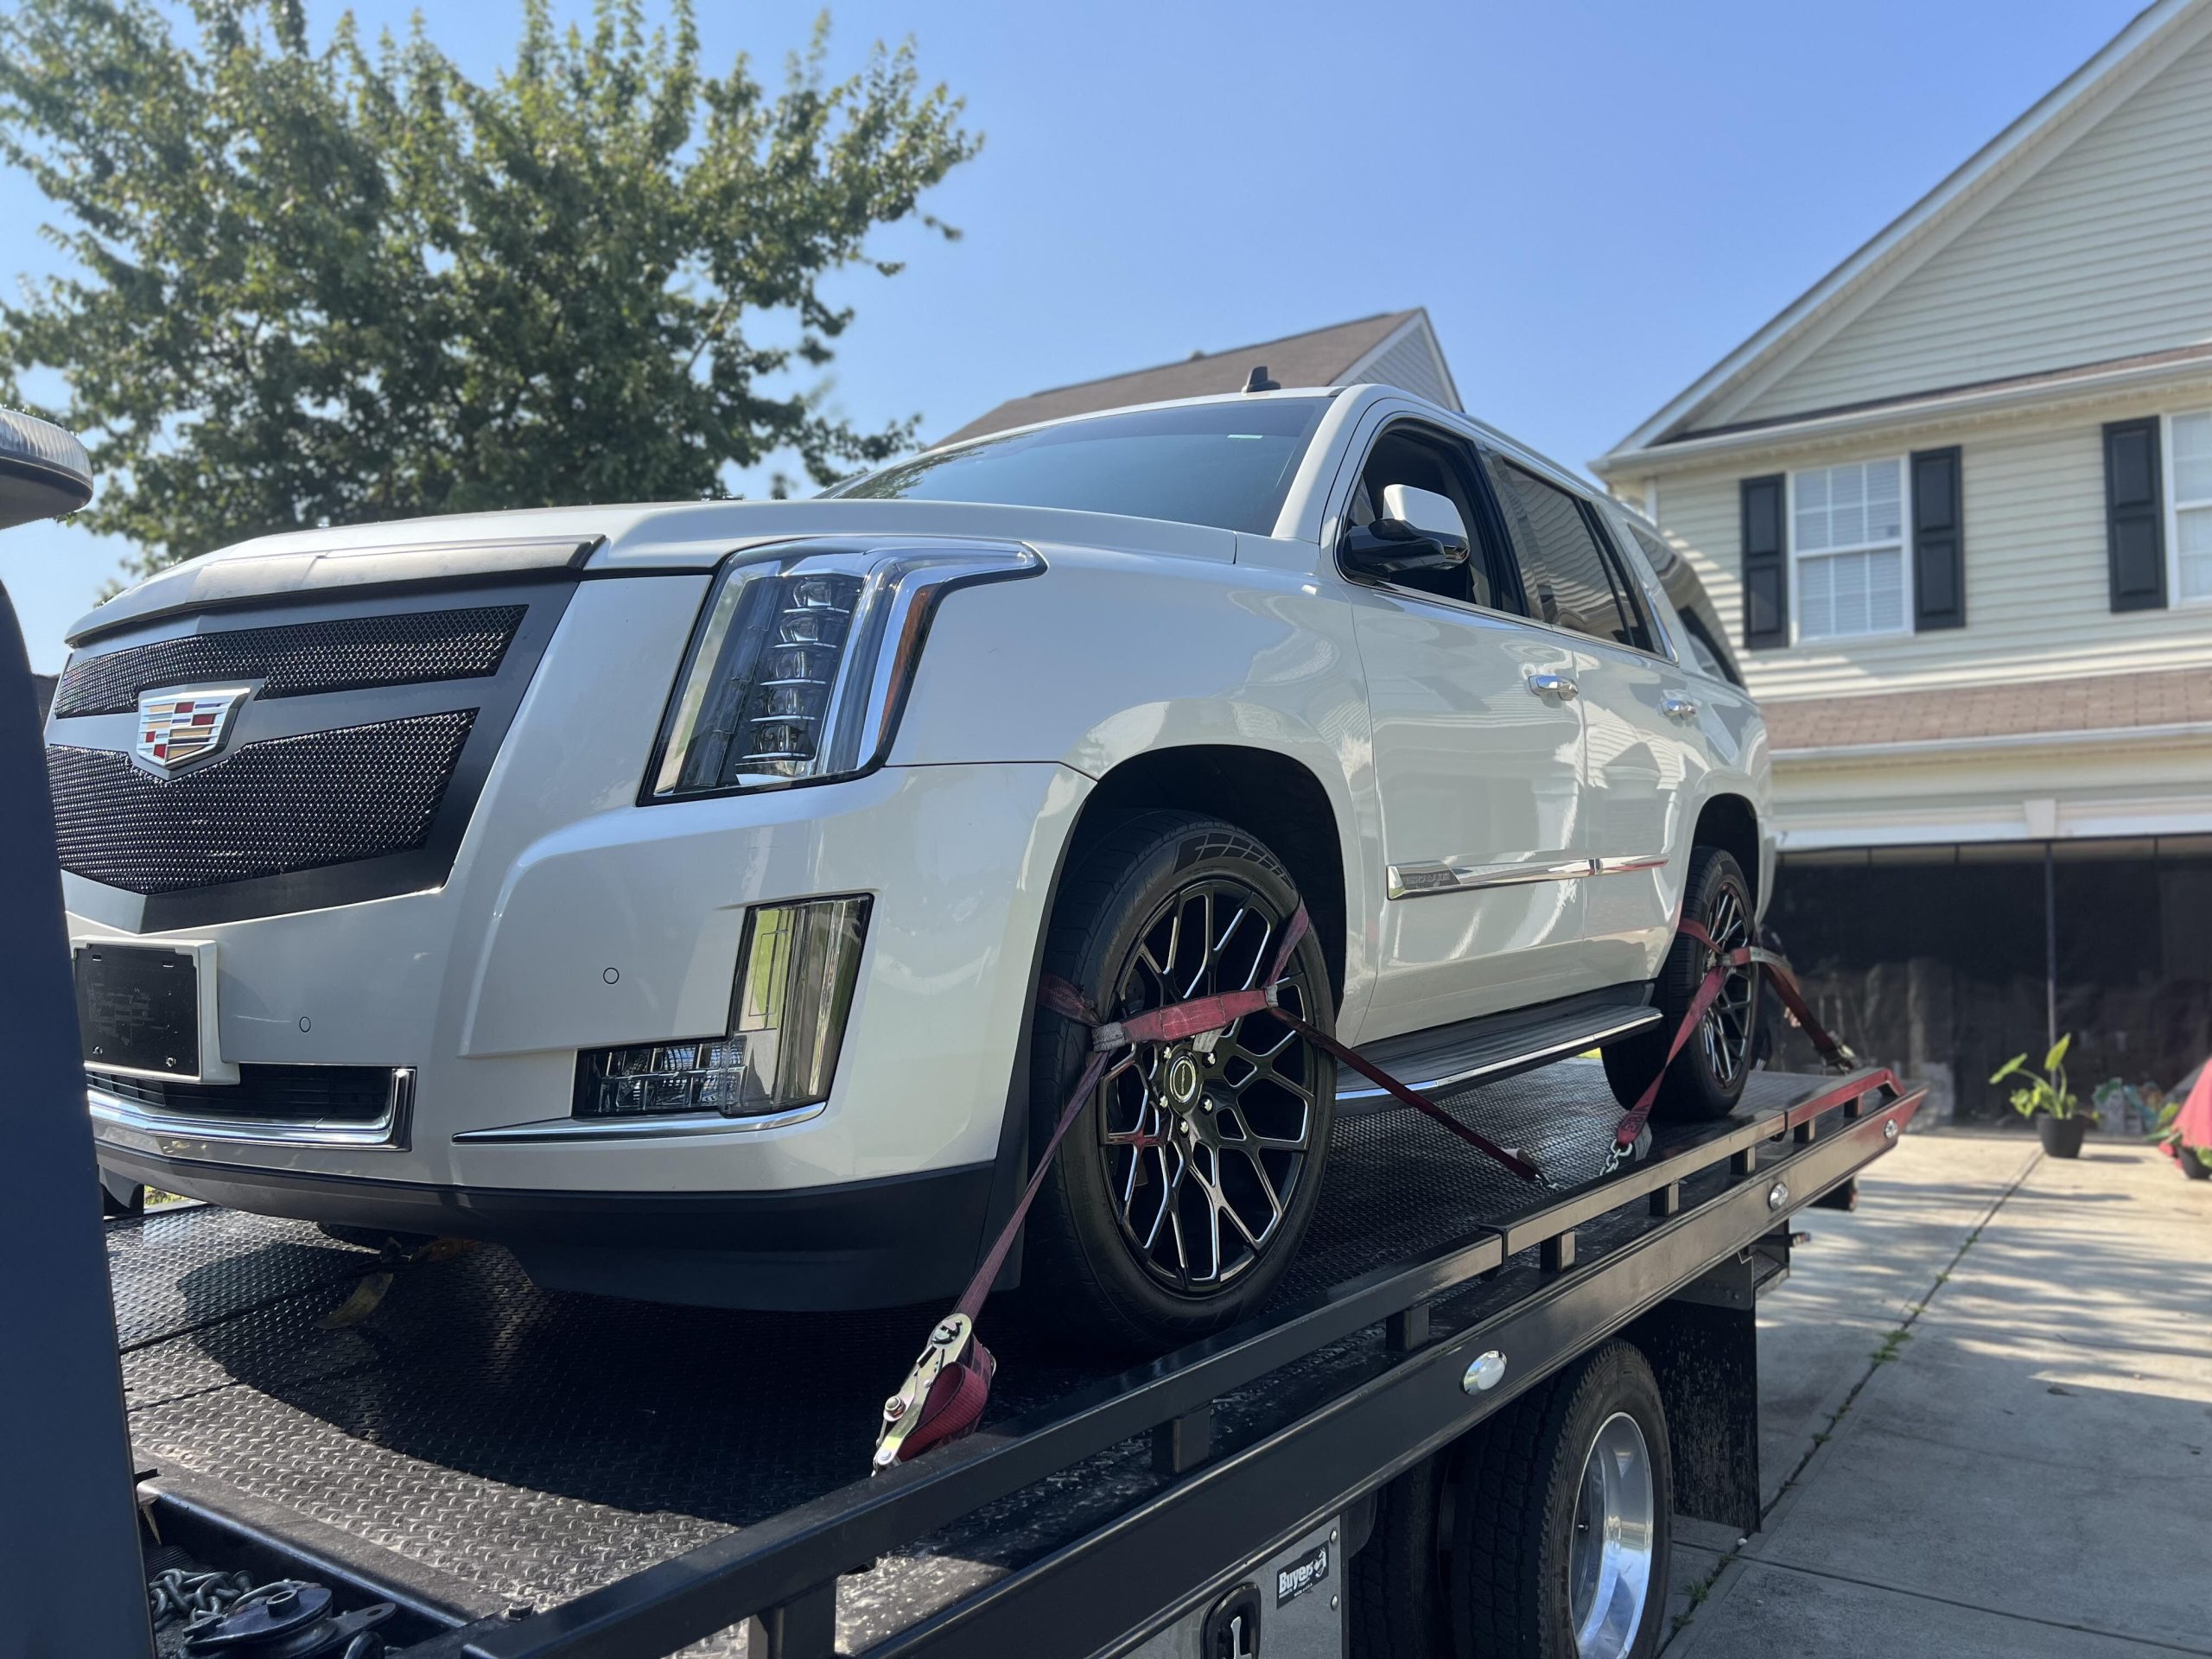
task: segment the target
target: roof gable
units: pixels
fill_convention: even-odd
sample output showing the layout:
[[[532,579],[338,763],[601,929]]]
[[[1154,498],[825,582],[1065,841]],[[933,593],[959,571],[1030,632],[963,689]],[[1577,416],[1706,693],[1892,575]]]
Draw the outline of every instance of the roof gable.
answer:
[[[2080,346],[2064,361],[2045,361],[2006,343],[1964,345],[1941,362],[1915,363],[1916,384],[1873,385],[1874,372],[1840,369],[1852,354],[1847,334],[1878,330],[1894,302],[1904,323],[1944,278],[1947,251],[1960,249],[1947,274],[1970,282],[1978,270],[1993,271],[2038,231],[2036,216],[2080,183],[2081,163],[2060,167],[2075,148],[2103,130],[2112,143],[2125,143],[2141,121],[2133,110],[2107,122],[2152,83],[2181,84],[2186,102],[2192,72],[2181,61],[2212,34],[2212,0],[2156,0],[2083,67],[1735,351],[1628,436],[1599,466],[1613,468],[1634,452],[1715,427],[1769,418],[1791,409],[1809,410],[2107,357],[2181,342],[2170,331],[2152,343]],[[1999,212],[2024,192],[2032,192],[2018,212]],[[2058,271],[2059,280],[2083,280],[2079,270]]]
[[[1241,391],[1254,367],[1262,366],[1282,386],[1327,386],[1370,378],[1397,384],[1456,409],[1459,399],[1424,309],[1416,308],[1225,351],[1195,354],[1179,362],[1049,390],[1008,400],[938,442],[957,442],[1041,422],[1113,409]]]

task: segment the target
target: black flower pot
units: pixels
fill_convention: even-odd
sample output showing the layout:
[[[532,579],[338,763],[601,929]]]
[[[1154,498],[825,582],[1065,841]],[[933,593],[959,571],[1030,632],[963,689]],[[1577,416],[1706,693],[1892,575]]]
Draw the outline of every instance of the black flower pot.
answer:
[[[2087,1117],[2077,1116],[2062,1119],[2047,1114],[2038,1114],[2037,1120],[2038,1135],[2044,1152],[2053,1158],[2073,1159],[2079,1155],[2088,1124]]]

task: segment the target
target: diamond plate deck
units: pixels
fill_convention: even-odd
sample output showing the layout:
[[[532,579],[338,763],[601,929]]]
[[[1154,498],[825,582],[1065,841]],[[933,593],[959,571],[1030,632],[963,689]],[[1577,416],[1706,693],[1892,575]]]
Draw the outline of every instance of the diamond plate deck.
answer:
[[[205,1208],[112,1224],[107,1235],[132,1433],[140,1463],[206,1474],[448,1575],[491,1607],[554,1604],[865,1475],[878,1408],[937,1309],[804,1317],[661,1306],[537,1289],[505,1253],[488,1247],[400,1271],[381,1306],[359,1325],[321,1327],[377,1259],[297,1224]],[[1315,1220],[1282,1295],[1301,1297],[1541,1205],[1545,1198],[1417,1115],[1401,1110],[1340,1122]],[[1107,1518],[1157,1484],[1143,1446],[1130,1445],[1065,1471],[842,1582],[840,1641],[861,1646]],[[1497,1141],[1522,1148],[1562,1185],[1598,1173],[1618,1112],[1593,1064],[1573,1062],[1452,1097],[1447,1103]],[[1011,1297],[984,1320],[1001,1365],[989,1421],[1042,1411],[1101,1370],[1033,1338]],[[1233,1439],[1371,1353],[1373,1333],[1335,1345],[1222,1403],[1220,1432]],[[1756,1073],[1745,1105],[1770,1109],[1805,1092],[1808,1078]],[[741,1652],[734,1634],[690,1651]]]

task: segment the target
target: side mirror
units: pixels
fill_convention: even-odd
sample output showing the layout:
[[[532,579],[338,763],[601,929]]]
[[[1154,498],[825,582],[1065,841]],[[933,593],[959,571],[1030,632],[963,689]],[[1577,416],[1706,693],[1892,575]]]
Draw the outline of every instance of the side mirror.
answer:
[[[1351,528],[1343,537],[1340,557],[1352,574],[1379,580],[1414,572],[1446,570],[1463,566],[1469,556],[1470,541],[1465,524],[1455,503],[1442,494],[1401,484],[1386,485],[1382,493],[1381,515],[1368,525]]]
[[[91,465],[81,442],[64,429],[21,412],[0,409],[0,529],[41,518],[60,518],[86,505],[93,493]]]

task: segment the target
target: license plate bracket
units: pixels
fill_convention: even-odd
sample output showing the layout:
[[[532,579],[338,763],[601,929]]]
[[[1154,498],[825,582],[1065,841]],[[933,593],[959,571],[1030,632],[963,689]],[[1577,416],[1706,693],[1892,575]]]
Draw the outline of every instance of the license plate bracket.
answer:
[[[195,1082],[236,1082],[238,1071],[220,1059],[214,1007],[214,944],[207,942],[148,943],[81,938],[73,943],[73,969],[84,1062],[90,1068],[133,1076]]]

